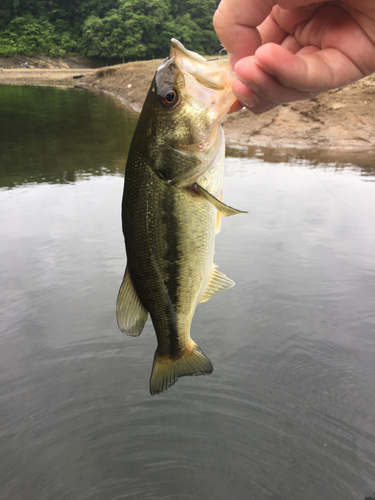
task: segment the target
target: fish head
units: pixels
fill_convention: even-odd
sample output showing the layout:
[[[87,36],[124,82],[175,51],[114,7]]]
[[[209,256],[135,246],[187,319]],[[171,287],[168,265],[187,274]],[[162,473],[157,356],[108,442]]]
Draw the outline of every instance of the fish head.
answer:
[[[227,112],[236,99],[231,89],[231,85],[234,79],[234,75],[230,68],[229,62],[221,60],[208,60],[198,54],[188,50],[177,40],[171,39],[170,56],[161,64],[155,75],[153,90],[157,107],[157,127],[165,136],[166,141],[184,146],[197,145],[209,135],[215,125]]]
[[[231,85],[234,79],[234,75],[227,60],[209,60],[185,48],[179,41],[172,39],[169,57],[161,64],[157,70],[144,105],[148,121],[150,157],[157,161],[156,169],[160,172],[164,169],[164,173],[169,180],[175,177],[176,172],[171,172],[172,164],[180,164],[177,177],[189,181],[197,175],[183,176],[180,169],[189,168],[189,156],[191,165],[197,163],[208,165],[209,161],[205,161],[214,155],[214,151],[220,142],[219,121],[227,112],[236,99],[231,89]],[[178,154],[182,157],[175,161]],[[185,167],[180,166],[185,162]]]

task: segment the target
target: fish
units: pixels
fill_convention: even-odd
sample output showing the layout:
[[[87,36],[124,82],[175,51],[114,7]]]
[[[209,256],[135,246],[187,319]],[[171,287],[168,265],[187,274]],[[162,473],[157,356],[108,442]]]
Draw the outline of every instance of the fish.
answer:
[[[224,134],[220,121],[236,99],[230,87],[234,78],[228,61],[208,60],[196,53],[188,50],[177,39],[171,39],[169,57],[158,67],[148,92],[132,139],[126,166],[122,210],[122,222],[127,258],[126,270],[118,295],[116,309],[118,326],[126,335],[140,336],[149,314],[156,334],[157,343],[150,380],[150,394],[157,395],[168,389],[181,377],[210,374],[214,370],[211,362],[190,336],[191,323],[197,305],[208,300],[217,293],[232,287],[235,283],[219,271],[213,262],[215,238],[220,229],[221,217],[244,213],[221,202],[225,152]]]

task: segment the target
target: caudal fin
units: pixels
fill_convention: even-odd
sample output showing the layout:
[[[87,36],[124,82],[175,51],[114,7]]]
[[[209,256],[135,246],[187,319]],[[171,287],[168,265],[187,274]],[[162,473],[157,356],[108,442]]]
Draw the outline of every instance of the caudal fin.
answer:
[[[188,353],[175,360],[165,360],[160,357],[157,350],[156,351],[154,357],[153,367],[150,380],[150,391],[151,395],[156,395],[167,390],[170,387],[175,384],[178,378],[185,376],[195,376],[209,374],[213,372],[213,367],[209,359],[206,357],[197,344],[192,341],[193,347]]]

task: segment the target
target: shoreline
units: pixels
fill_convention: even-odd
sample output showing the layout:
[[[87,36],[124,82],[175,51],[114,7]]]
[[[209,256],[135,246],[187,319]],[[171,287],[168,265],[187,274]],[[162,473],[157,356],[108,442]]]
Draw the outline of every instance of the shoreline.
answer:
[[[329,91],[314,99],[286,104],[261,115],[255,115],[246,110],[227,116],[223,120],[228,149],[239,155],[260,155],[262,149],[264,155],[283,158],[287,156],[313,161],[333,162],[343,164],[351,162],[372,169],[375,152],[374,118],[375,114],[375,74],[349,86]],[[98,92],[102,92],[118,100],[123,105],[137,112],[141,109],[153,76],[162,60],[152,60],[124,64],[95,70],[91,68],[0,69],[0,84],[56,86],[68,88],[79,87]]]
[[[0,85],[25,85],[48,86],[74,87],[79,79],[76,80],[72,77],[80,75],[86,76],[93,73],[93,69],[83,68],[65,68],[43,69],[39,68],[25,69],[14,69],[0,68]]]

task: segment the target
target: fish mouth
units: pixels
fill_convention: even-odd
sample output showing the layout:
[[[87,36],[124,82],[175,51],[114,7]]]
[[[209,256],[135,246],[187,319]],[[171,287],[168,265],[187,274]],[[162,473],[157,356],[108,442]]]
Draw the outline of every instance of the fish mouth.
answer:
[[[228,60],[208,60],[198,54],[187,49],[177,40],[172,38],[170,48],[170,55],[159,67],[155,77],[157,92],[160,93],[162,88],[166,85],[179,87],[187,99],[194,108],[201,110],[209,110],[213,120],[217,120],[224,116],[236,99],[232,91],[231,86],[235,78],[234,72],[232,71]]]
[[[198,54],[185,48],[182,43],[172,37],[170,47],[170,58],[173,58],[177,65],[183,71],[193,76],[201,84],[210,89],[217,91],[221,91],[231,86],[231,84],[235,78],[234,73],[231,69],[228,61],[219,59],[209,60]]]

